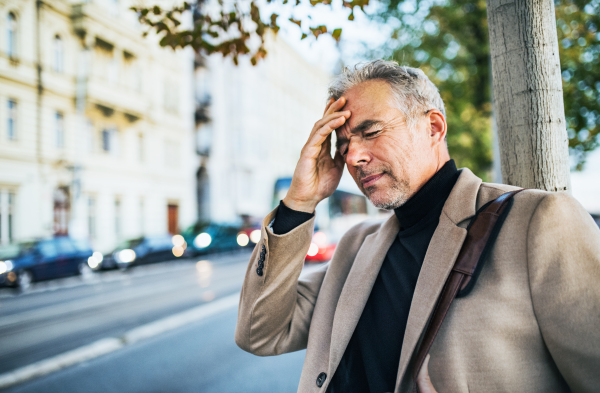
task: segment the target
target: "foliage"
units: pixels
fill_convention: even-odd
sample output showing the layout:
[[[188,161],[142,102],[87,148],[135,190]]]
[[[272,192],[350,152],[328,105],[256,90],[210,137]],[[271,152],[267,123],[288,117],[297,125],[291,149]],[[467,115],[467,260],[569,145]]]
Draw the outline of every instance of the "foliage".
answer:
[[[183,5],[163,10],[159,5],[148,7],[131,7],[138,15],[139,22],[149,28],[143,35],[153,31],[161,36],[160,44],[174,49],[190,46],[198,53],[208,55],[219,52],[224,56],[230,56],[237,65],[240,55],[248,55],[252,65],[256,65],[258,61],[266,56],[265,35],[268,31],[277,33],[280,28],[279,14],[272,12],[264,19],[256,0],[236,1],[226,4],[221,0],[214,1],[198,0],[194,3],[184,2]],[[342,28],[330,30],[325,25],[311,26],[303,26],[303,21],[292,18],[288,20],[303,29],[302,39],[312,36],[316,38],[323,34],[329,34],[337,41],[341,40]],[[363,11],[369,0],[342,0],[343,6],[351,10],[348,19],[353,20],[355,7]],[[184,28],[181,21],[183,14],[188,11],[192,13],[192,23],[190,28]],[[288,4],[288,0],[266,0],[270,4],[280,1],[282,6],[299,6],[302,0],[293,0],[294,4]],[[319,5],[331,6],[331,0],[307,0],[312,7]],[[252,42],[257,40],[258,44],[253,47]]]
[[[449,129],[448,144],[452,155],[459,165],[471,167],[479,175],[485,177],[491,163],[491,149],[492,101],[487,18],[485,0],[450,0],[432,3],[427,0],[417,1],[412,9],[407,7],[408,1],[388,0],[385,8],[373,17],[387,23],[394,23],[398,26],[387,50],[388,55],[403,64],[419,67],[425,71],[435,84],[439,87],[447,109]],[[600,121],[600,70],[597,66],[600,54],[600,36],[598,32],[600,9],[600,0],[594,0],[586,5],[586,0],[562,0],[556,3],[556,10],[566,115],[569,135],[569,145],[576,163],[576,168],[581,169],[585,161],[585,153],[597,147],[600,141],[598,136]]]
[[[383,23],[397,26],[384,52],[390,57],[404,64],[421,68],[439,88],[446,105],[449,128],[448,139],[449,148],[458,165],[470,167],[480,176],[488,179],[492,160],[491,146],[492,106],[489,41],[485,0],[378,0],[379,12],[370,16]],[[227,5],[220,0],[215,3],[199,0],[166,11],[158,7],[133,7],[141,23],[162,36],[161,45],[176,48],[191,46],[197,53],[209,55],[215,53],[230,56],[237,65],[239,55],[247,55],[253,65],[266,56],[265,35],[267,31],[277,32],[280,27],[277,13],[271,13],[264,19],[255,0],[237,1]],[[600,52],[600,0],[555,0],[569,146],[577,169],[582,169],[586,154],[600,144]],[[341,39],[342,29],[329,30],[325,25],[311,26],[303,21],[292,17],[288,20],[303,29],[302,39],[311,36],[317,38],[323,34],[330,34],[336,41]],[[352,11],[348,18],[353,21],[355,8],[362,10],[369,4],[369,0],[342,0],[344,6]],[[194,19],[190,28],[182,28],[180,20],[185,11],[191,11]],[[271,5],[279,1],[281,6],[296,7],[304,0],[267,0]],[[332,0],[308,0],[311,6],[331,6]],[[254,49],[250,43],[258,38],[259,43]]]
[[[585,153],[592,150],[600,145],[600,0],[567,0],[556,5],[557,22],[565,103],[565,109],[569,138],[569,145],[575,159],[577,169],[581,169],[585,161]]]

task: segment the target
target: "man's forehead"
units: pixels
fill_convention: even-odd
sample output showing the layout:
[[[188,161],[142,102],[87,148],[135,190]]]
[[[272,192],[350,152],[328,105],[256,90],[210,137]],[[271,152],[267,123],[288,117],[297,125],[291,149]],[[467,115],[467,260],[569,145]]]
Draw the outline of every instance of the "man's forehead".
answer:
[[[347,91],[343,96],[346,98],[346,104],[342,110],[350,110],[351,116],[344,125],[336,130],[336,137],[339,139],[348,139],[350,132],[363,132],[374,126],[388,121],[400,115],[394,103],[392,94],[388,84],[382,81],[368,81],[360,84]]]
[[[349,126],[352,128],[356,126],[361,122],[367,119],[382,119],[387,112],[391,109],[395,109],[394,100],[390,87],[386,82],[380,81],[369,81],[360,84],[350,89],[343,95],[346,99],[346,103],[342,110],[347,110],[351,111],[352,115],[349,120]]]
[[[353,87],[342,95],[347,99],[343,110],[362,110],[376,107],[387,106],[392,103],[393,97],[392,91],[387,82],[376,80],[361,83]]]

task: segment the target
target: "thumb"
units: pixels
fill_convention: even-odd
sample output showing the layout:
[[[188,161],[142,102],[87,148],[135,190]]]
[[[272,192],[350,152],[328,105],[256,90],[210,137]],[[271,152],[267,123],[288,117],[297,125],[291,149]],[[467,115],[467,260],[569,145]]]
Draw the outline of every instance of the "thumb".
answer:
[[[417,377],[417,385],[419,393],[437,393],[430,379],[428,371],[428,364],[430,359],[430,355],[428,354],[425,359]]]

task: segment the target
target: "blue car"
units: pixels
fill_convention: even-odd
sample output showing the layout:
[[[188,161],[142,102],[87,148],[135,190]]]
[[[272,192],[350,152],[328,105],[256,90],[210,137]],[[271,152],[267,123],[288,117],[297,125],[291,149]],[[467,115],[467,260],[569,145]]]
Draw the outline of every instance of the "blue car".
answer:
[[[205,222],[198,222],[185,230],[181,234],[187,246],[186,251],[186,256],[193,256],[215,252],[232,251],[238,249],[248,244],[239,243],[238,236],[242,233],[247,239],[247,235],[243,234],[238,226],[227,224],[220,224]]]
[[[146,236],[128,240],[121,242],[112,252],[105,255],[98,261],[90,261],[90,267],[95,270],[114,269],[114,268],[127,269],[139,265],[172,260],[183,255],[183,247],[181,253],[177,253],[177,248],[171,235],[166,234],[164,235],[158,235]]]
[[[32,282],[79,274],[88,268],[88,260],[93,254],[91,247],[86,241],[73,239],[65,236],[19,243],[6,246],[0,248],[0,285],[16,287],[27,289]]]

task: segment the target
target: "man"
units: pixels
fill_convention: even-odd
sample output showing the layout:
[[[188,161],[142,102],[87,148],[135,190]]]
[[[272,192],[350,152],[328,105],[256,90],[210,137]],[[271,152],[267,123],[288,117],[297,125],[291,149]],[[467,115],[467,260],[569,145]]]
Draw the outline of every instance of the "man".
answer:
[[[235,342],[243,349],[262,357],[308,348],[298,392],[410,392],[413,388],[416,351],[439,295],[466,236],[466,228],[479,207],[516,187],[484,183],[468,169],[457,170],[447,151],[445,109],[438,91],[421,70],[377,60],[339,75],[330,86],[330,99],[323,117],[315,125],[298,162],[287,197],[263,220],[262,237],[251,258],[242,291]],[[568,194],[526,190],[516,195],[511,209],[471,293],[453,302],[417,379],[421,392],[591,392],[600,390],[600,232],[584,209]],[[313,231],[315,206],[336,189],[345,164],[359,187],[375,206],[394,210],[394,215],[383,223],[366,222],[351,228],[339,242],[334,258],[319,271],[300,276]],[[331,158],[331,134],[336,130],[336,154]]]

